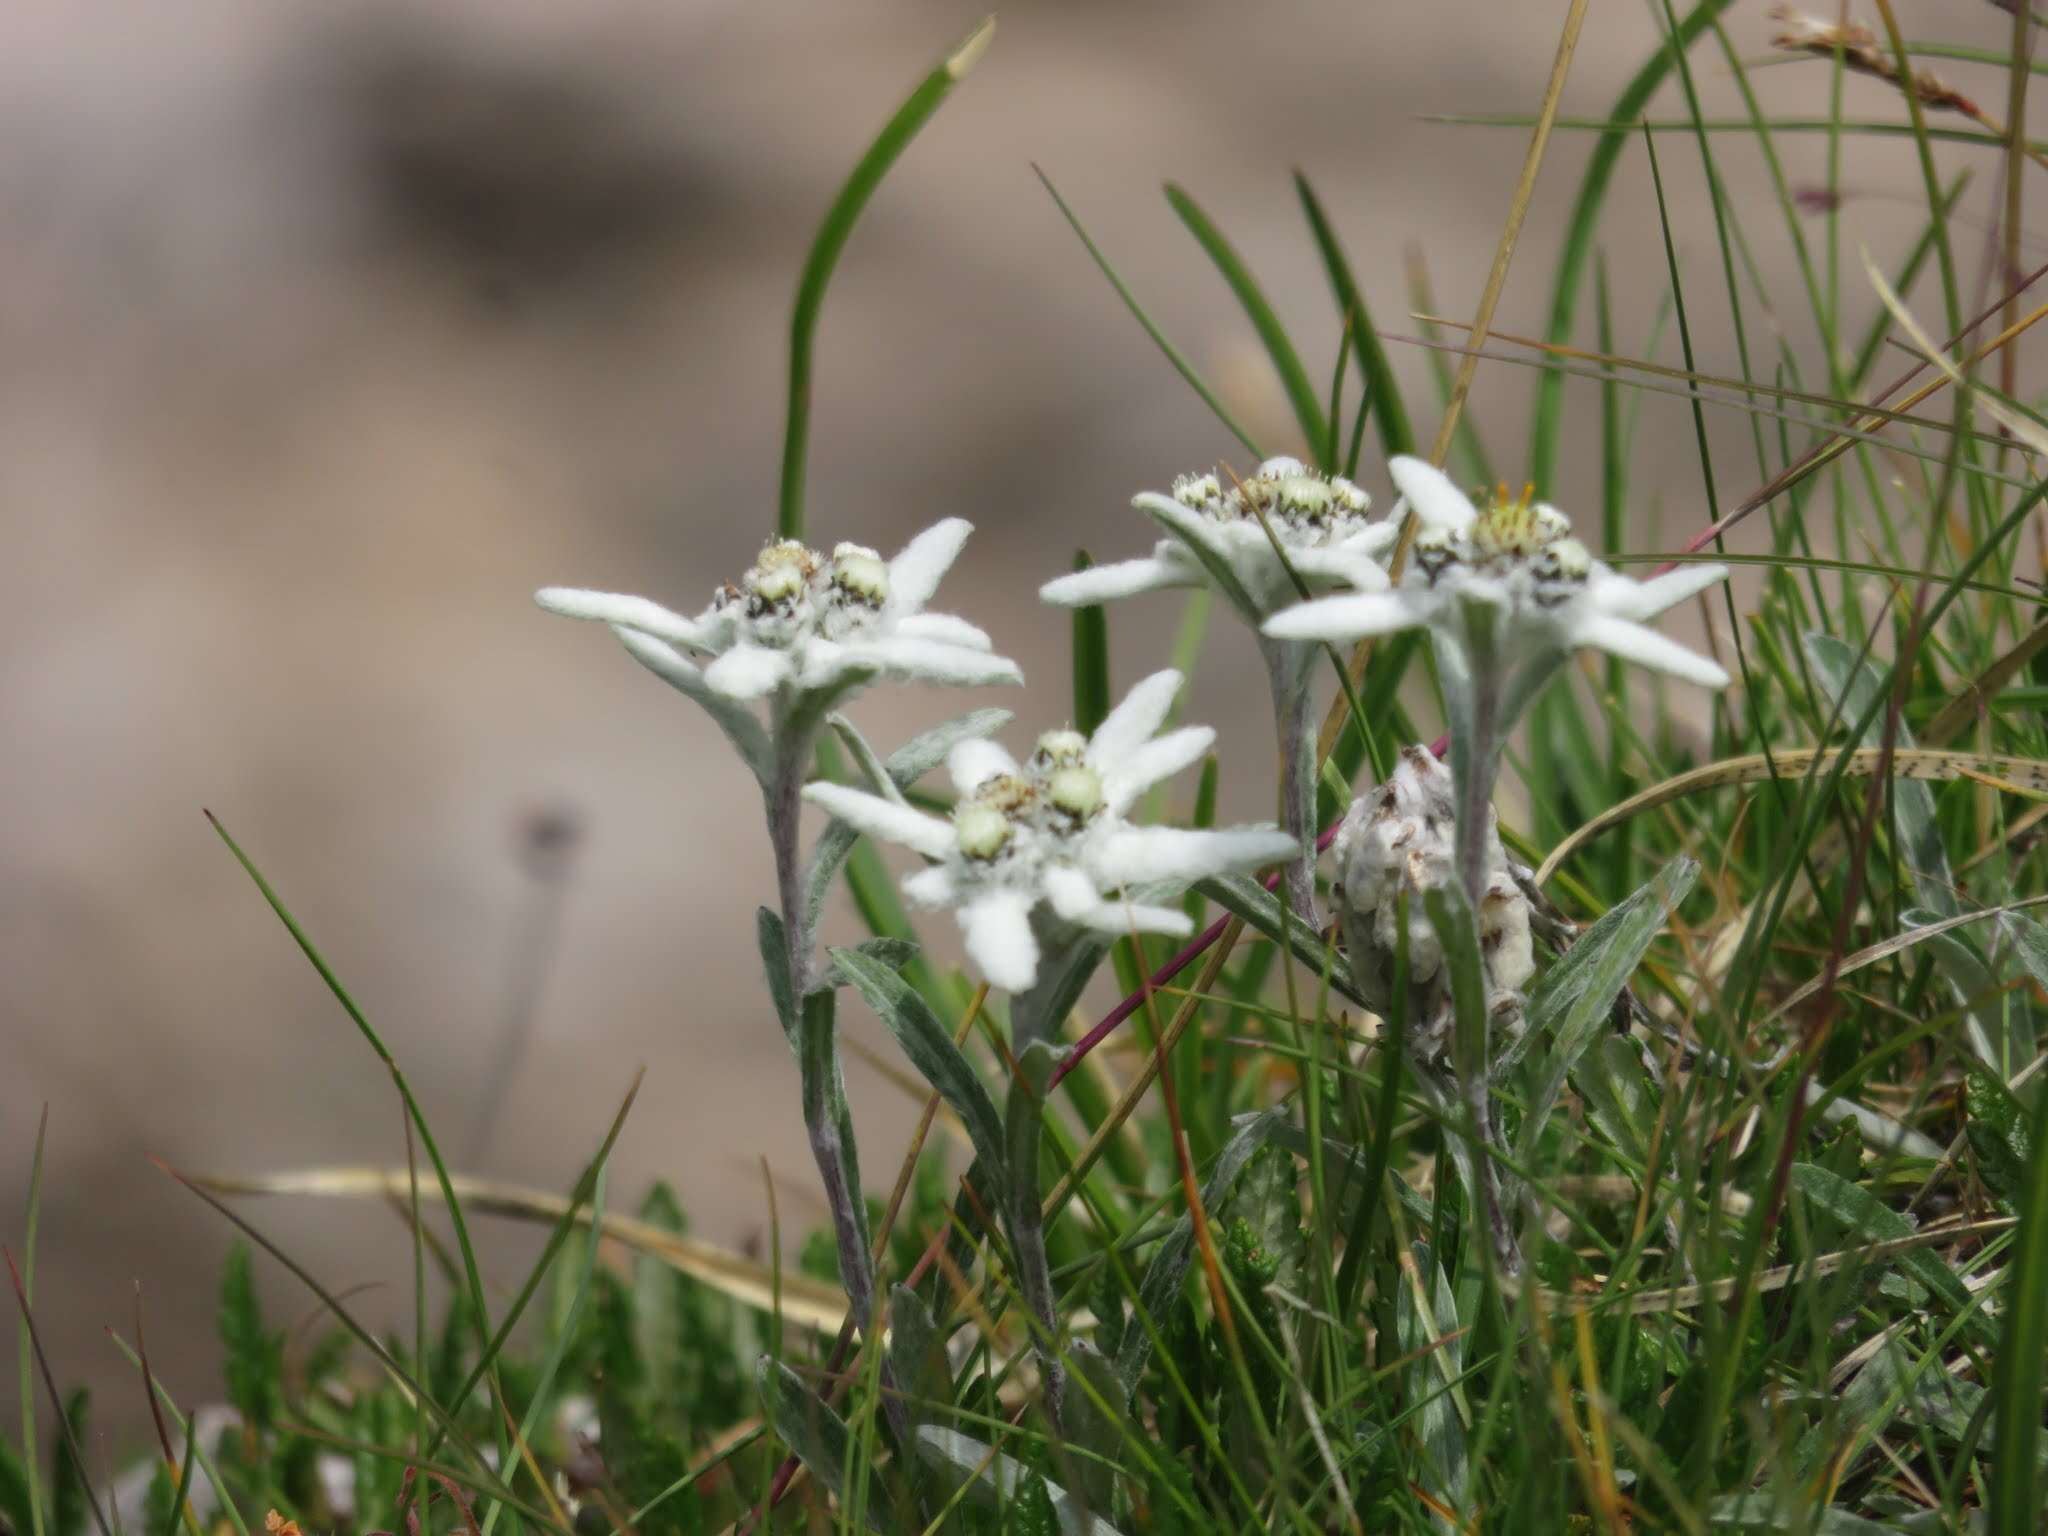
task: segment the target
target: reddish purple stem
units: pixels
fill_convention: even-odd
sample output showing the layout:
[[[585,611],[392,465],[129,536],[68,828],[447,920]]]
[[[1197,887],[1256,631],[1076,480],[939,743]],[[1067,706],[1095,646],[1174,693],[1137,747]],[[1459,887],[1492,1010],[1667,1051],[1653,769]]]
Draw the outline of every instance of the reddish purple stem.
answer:
[[[1166,985],[1220,940],[1230,921],[1227,916],[1217,920],[1159,968],[1139,990],[1127,996],[1076,1042],[1067,1054],[1055,1067],[1048,1080],[1048,1091],[1065,1077],[1106,1037],[1140,1008],[1153,993]],[[1318,835],[1317,852],[1325,850],[1334,838],[1342,818]],[[1277,888],[1281,872],[1276,871],[1263,878],[1264,887],[1269,891]],[[1448,742],[1446,738],[1432,749],[1440,756]]]

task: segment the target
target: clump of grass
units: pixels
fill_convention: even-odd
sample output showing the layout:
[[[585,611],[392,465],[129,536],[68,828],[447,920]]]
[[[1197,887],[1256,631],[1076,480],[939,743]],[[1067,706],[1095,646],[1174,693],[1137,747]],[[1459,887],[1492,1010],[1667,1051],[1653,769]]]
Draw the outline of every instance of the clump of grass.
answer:
[[[1461,1042],[1484,1041],[1487,964],[1453,891],[1404,892],[1378,1013],[1355,1002],[1357,953],[1309,926],[1279,880],[1208,879],[1186,901],[1193,943],[1134,933],[1071,952],[1081,981],[1105,957],[1130,995],[1090,1028],[1073,973],[1004,1000],[926,956],[874,850],[837,827],[825,847],[874,937],[805,975],[771,914],[762,927],[770,991],[851,1168],[853,1126],[829,1092],[837,997],[881,1015],[922,1081],[923,1120],[882,1200],[860,1199],[786,1271],[692,1242],[673,1192],[656,1186],[628,1218],[609,1204],[610,1129],[566,1198],[478,1184],[448,1167],[393,1054],[253,864],[250,874],[393,1078],[405,1112],[407,1163],[387,1172],[185,1182],[313,1291],[324,1323],[289,1331],[261,1313],[238,1247],[220,1310],[232,1427],[208,1435],[134,1354],[162,1427],[142,1516],[159,1532],[270,1529],[658,1532],[824,1528],[1028,1532],[1579,1530],[2039,1531],[2048,1321],[2048,932],[2039,919],[2048,792],[2048,628],[2039,571],[2048,429],[2017,390],[2017,342],[2048,310],[2014,262],[2025,186],[2015,169],[2000,192],[2007,265],[1969,312],[1950,223],[1964,187],[1936,177],[1919,55],[2002,68],[2021,107],[2034,18],[2021,5],[2005,57],[1904,41],[1882,0],[1875,28],[1802,33],[1800,68],[1827,84],[1824,116],[1774,121],[1759,108],[1722,0],[1681,13],[1594,134],[1539,337],[1495,329],[1493,310],[1554,127],[1580,7],[1573,8],[1486,295],[1462,342],[1425,316],[1440,381],[1434,458],[1511,468],[1465,401],[1482,360],[1542,368],[1526,472],[1544,490],[1567,455],[1598,457],[1607,559],[1658,560],[1626,548],[1637,396],[1675,388],[1693,405],[1702,495],[1670,540],[1743,567],[1715,614],[1715,646],[1739,683],[1705,718],[1682,717],[1616,666],[1562,668],[1505,749],[1529,815],[1500,831],[1536,913],[1537,975],[1474,1112],[1411,1060],[1416,934],[1442,949]],[[1326,389],[1220,226],[1180,187],[1166,195],[1268,351],[1314,470],[1355,474],[1369,438],[1389,455],[1414,452],[1423,403],[1406,400],[1324,201],[1296,178],[1333,301]],[[414,1336],[380,1338],[228,1201],[248,1190],[386,1197],[414,1233]],[[1314,764],[1321,825],[1444,719],[1431,649],[1404,636],[1327,660],[1329,711]],[[1605,193],[1623,155],[1643,153],[1662,195],[1687,169],[1653,131],[1680,132],[1698,161],[1717,262],[1690,281],[1666,213],[1667,306],[1637,358],[1619,344],[1601,259]],[[102,1512],[78,1457],[85,1407],[37,1364],[33,1184],[19,1282],[25,1453],[0,1453],[0,1519],[22,1536],[82,1536]],[[1842,319],[1864,267],[1844,258],[1840,147],[1862,134],[1903,135],[1919,151],[1927,222],[1855,335]],[[826,277],[867,196],[962,73],[957,53],[900,110],[833,207],[797,304],[780,534],[800,534],[808,369]],[[947,742],[881,757],[838,720],[808,768],[913,808],[946,804],[921,784]],[[549,1240],[507,1305],[493,1305],[468,1240],[477,1214],[543,1223]],[[1109,711],[1107,619],[1087,609],[1074,621],[1073,717],[1092,731]],[[1063,201],[1077,235],[1171,365],[1212,406],[1217,400]],[[1900,85],[1901,122],[1845,121],[1840,82],[1851,70]],[[1744,106],[1736,119],[1706,117],[1692,51],[1714,43]],[[1763,157],[1777,206],[1737,207],[1721,179],[1729,153]],[[1824,183],[1797,190],[1781,159],[1788,130],[1827,135]],[[1753,250],[1781,230],[1798,257],[1799,295],[1767,292]],[[1741,375],[1702,375],[1694,343],[1728,326]],[[1714,454],[1707,408],[1748,417],[1746,453]],[[958,1172],[926,1139],[944,1112],[976,1153]],[[1214,764],[1190,802],[1160,801],[1197,829],[1214,819]],[[36,1451],[39,1389],[64,1427],[47,1470]],[[2033,147],[1995,124],[1969,136],[2020,166]],[[1506,1250],[1474,1169],[1488,1169],[1512,1229]],[[862,1316],[835,1285],[855,1269],[877,1300]],[[1570,376],[1591,381],[1590,413],[1568,411]],[[1643,122],[1661,91],[1683,101],[1679,117]],[[1892,378],[1887,345],[1921,354]]]

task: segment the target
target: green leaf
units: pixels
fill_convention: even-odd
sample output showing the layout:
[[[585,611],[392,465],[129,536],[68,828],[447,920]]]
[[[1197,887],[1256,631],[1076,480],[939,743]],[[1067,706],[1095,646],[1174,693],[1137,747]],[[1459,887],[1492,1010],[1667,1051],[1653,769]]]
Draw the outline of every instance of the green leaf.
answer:
[[[990,1507],[1014,1507],[1021,1498],[1027,1480],[1039,1482],[1049,1496],[1065,1536],[1121,1536],[1116,1527],[1083,1509],[1064,1489],[1012,1457],[967,1434],[927,1424],[916,1429],[913,1437],[918,1454],[935,1466],[972,1479],[971,1490],[978,1502]]]
[[[1813,1163],[1794,1163],[1790,1171],[1791,1185],[1818,1207],[1860,1236],[1875,1242],[1887,1242],[1911,1236],[1915,1228],[1905,1216],[1887,1206],[1871,1192]],[[1945,1301],[1956,1313],[1971,1312],[1972,1296],[1951,1267],[1932,1249],[1911,1249],[1886,1259]],[[1971,1313],[1978,1327],[1989,1333],[1990,1325],[1980,1309]]]
[[[769,1425],[824,1488],[836,1498],[844,1496],[852,1444],[846,1423],[798,1376],[783,1363],[764,1356],[757,1366],[757,1386]]]
[[[1110,694],[1108,620],[1105,606],[1076,607],[1071,615],[1074,728],[1084,735],[1092,735],[1110,710]],[[1077,551],[1072,566],[1076,572],[1088,569],[1093,563],[1086,551]]]
[[[0,1440],[0,1518],[16,1536],[29,1536],[39,1523],[30,1489],[26,1464],[4,1440]]]
[[[1065,1349],[1070,1381],[1064,1397],[1063,1430],[1069,1444],[1089,1454],[1071,1457],[1065,1471],[1091,1509],[1112,1509],[1120,1460],[1126,1431],[1121,1423],[1128,1404],[1114,1363],[1087,1340],[1072,1340]]]
[[[857,220],[891,167],[987,47],[995,25],[992,17],[985,21],[911,92],[858,161],[827,212],[814,239],[799,281],[791,322],[788,397],[777,528],[783,539],[801,539],[804,534],[804,505],[813,349],[819,316],[832,272]]]
[[[970,1063],[925,1000],[888,966],[856,949],[832,949],[831,954],[838,969],[880,1019],[922,1077],[960,1118],[986,1175],[1007,1180],[1003,1124],[991,1098]]]
[[[892,1288],[889,1306],[889,1360],[899,1390],[904,1394],[905,1406],[912,1423],[928,1421],[951,1405],[952,1383],[944,1342],[927,1304],[916,1292],[901,1284]]]
[[[1041,1476],[1024,1478],[1016,1499],[1010,1506],[1004,1529],[1008,1536],[1060,1536],[1061,1525],[1045,1479]]]
[[[1018,1286],[1046,1336],[1034,1338],[1045,1366],[1048,1397],[1057,1409],[1065,1392],[1065,1372],[1059,1360],[1058,1312],[1046,1250],[1039,1173],[1043,1136],[1046,1087],[1058,1055],[1052,1045],[1045,1040],[1034,1040],[1019,1053],[1007,1101],[1004,1126],[1010,1232]]]
[[[269,1429],[275,1422],[281,1397],[282,1353],[280,1342],[265,1330],[253,1278],[250,1247],[238,1241],[230,1247],[223,1274],[219,1315],[219,1330],[223,1351],[223,1375],[229,1400],[246,1424],[259,1431]]]
[[[1964,1092],[1967,1137],[1979,1175],[1988,1189],[2005,1201],[2019,1201],[2026,1193],[2034,1147],[2025,1112],[2016,1095],[1987,1068],[1973,1063],[1965,1069]]]
[[[1399,1357],[1414,1357],[1403,1373],[1422,1456],[1420,1478],[1446,1502],[1461,1503],[1466,1484],[1468,1444],[1454,1385],[1465,1366],[1466,1346],[1449,1280],[1426,1244],[1416,1243],[1411,1247],[1427,1301],[1427,1313],[1414,1285],[1400,1285],[1394,1300]]]
[[[1277,943],[1284,938],[1296,960],[1320,978],[1328,964],[1329,953],[1322,939],[1295,915],[1286,912],[1276,895],[1266,890],[1258,879],[1244,875],[1215,876],[1196,883],[1195,889],[1242,920],[1253,929]],[[1328,968],[1331,988],[1364,1007],[1344,966],[1331,964]]]
[[[1193,1226],[1188,1212],[1178,1217],[1150,1261],[1140,1283],[1137,1310],[1158,1320],[1168,1317],[1180,1295],[1194,1252]],[[1244,1119],[1218,1155],[1200,1194],[1205,1212],[1218,1206],[1252,1156],[1287,1125],[1285,1111],[1277,1107]],[[1116,1367],[1127,1397],[1135,1387],[1152,1350],[1151,1332],[1136,1318],[1126,1328]]]
[[[2000,915],[1998,926],[2012,942],[2015,956],[2024,972],[2039,988],[2048,989],[2048,929],[2038,921],[2021,913],[2009,912]]]
[[[2008,1043],[2017,1043],[2020,1022],[2005,1009],[2003,994],[1986,959],[1964,931],[1934,929],[1939,920],[1933,913],[1913,907],[1901,914],[1904,929],[1933,956],[1936,968],[1958,1005],[1964,1010],[1964,1039],[1977,1064],[1995,1072],[2004,1066],[2009,1056]],[[2013,1041],[2008,1041],[2008,1021],[2013,1025]]]
[[[757,907],[757,946],[763,966],[765,981],[776,1015],[793,1047],[797,1037],[797,1022],[790,981],[789,955],[784,924],[778,913],[766,906]]]
[[[1629,981],[1649,945],[1698,876],[1697,862],[1678,854],[1644,886],[1611,909],[1581,935],[1566,954],[1543,978],[1529,1001],[1527,1025],[1520,1040],[1503,1052],[1501,1067],[1512,1065],[1538,1038],[1547,1041],[1544,1076],[1528,1101],[1523,1120],[1523,1152],[1525,1159],[1578,1058],[1604,1027],[1615,1001]]]
[[[1169,183],[1164,191],[1168,201],[1230,287],[1258,335],[1290,401],[1310,458],[1319,457],[1329,435],[1319,391],[1311,380],[1283,326],[1238,253],[1194,200],[1180,186]]]
[[[1895,775],[1889,785],[1902,844],[1900,855],[1911,876],[1920,905],[1944,917],[1958,913],[1955,886],[1931,786],[1923,780]],[[1881,673],[1859,650],[1828,634],[1813,631],[1803,637],[1807,655],[1841,718],[1848,720],[1874,715],[1859,744],[1873,747],[1882,745],[1885,725],[1873,712],[1884,685]],[[1894,747],[1911,750],[1917,743],[1902,719],[1894,727]]]
[[[1585,1099],[1588,1116],[1609,1142],[1639,1162],[1643,1162],[1658,1109],[1637,1042],[1626,1035],[1603,1035],[1581,1055],[1572,1077]]]
[[[921,953],[921,946],[914,940],[883,936],[863,940],[852,946],[854,952],[881,965],[891,972],[900,972]],[[835,965],[830,973],[831,984],[837,986],[851,985],[853,979]]]
[[[1284,1152],[1271,1144],[1254,1154],[1229,1198],[1228,1220],[1246,1224],[1252,1245],[1272,1266],[1264,1280],[1296,1293],[1303,1291],[1302,1273],[1307,1247],[1301,1223],[1301,1200],[1293,1160]]]
[[[52,1528],[56,1536],[84,1536],[90,1522],[92,1508],[88,1472],[76,1461],[71,1448],[73,1444],[83,1446],[87,1438],[91,1399],[88,1389],[80,1388],[70,1393],[64,1404],[64,1417],[70,1428],[70,1434],[56,1436],[52,1484]]]
[[[1834,1507],[1802,1512],[1786,1508],[1765,1492],[1750,1492],[1725,1498],[1713,1506],[1710,1517],[1713,1530],[1754,1530],[1778,1533],[1793,1530],[1811,1531],[1816,1536],[1888,1536],[1899,1528],[1862,1517],[1849,1511]]]

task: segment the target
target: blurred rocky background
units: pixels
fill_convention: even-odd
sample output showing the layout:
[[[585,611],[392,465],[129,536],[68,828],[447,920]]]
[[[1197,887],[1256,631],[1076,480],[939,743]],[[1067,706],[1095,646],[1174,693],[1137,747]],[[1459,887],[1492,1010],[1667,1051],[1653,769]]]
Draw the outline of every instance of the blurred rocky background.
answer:
[[[860,147],[916,77],[979,19],[972,5],[485,0],[281,7],[245,0],[18,0],[0,10],[0,1199],[14,1246],[39,1109],[50,1107],[38,1309],[59,1374],[95,1385],[113,1446],[134,1443],[143,1397],[100,1329],[129,1321],[139,1281],[159,1371],[184,1401],[216,1396],[211,1317],[226,1228],[145,1160],[230,1172],[404,1159],[391,1082],[200,817],[213,808],[277,884],[400,1057],[455,1161],[486,1175],[562,1189],[594,1147],[638,1063],[649,1077],[616,1159],[615,1192],[671,1178],[705,1237],[762,1248],[765,1158],[792,1242],[818,1218],[788,1056],[760,997],[750,910],[771,893],[752,789],[705,720],[592,631],[540,615],[528,594],[554,580],[644,591],[692,611],[771,529],[782,417],[787,307],[814,223]],[[1338,327],[1288,173],[1316,178],[1387,330],[1410,333],[1404,263],[1417,252],[1446,314],[1474,308],[1526,140],[1523,130],[1430,124],[1428,113],[1534,111],[1566,5],[1475,0],[1249,6],[1023,3],[1004,13],[994,48],[887,182],[841,264],[821,330],[809,517],[816,536],[894,546],[938,515],[966,514],[981,530],[941,594],[1033,673],[1023,725],[1064,715],[1066,623],[1033,597],[1080,545],[1111,558],[1150,542],[1129,493],[1238,451],[1123,312],[1031,174],[1045,167],[1161,322],[1269,444],[1292,447],[1290,419],[1228,294],[1158,195],[1179,179],[1225,226],[1326,378]],[[384,1208],[268,1202],[252,1213],[338,1290],[375,1282],[364,1312],[395,1320],[408,1307],[406,1237]],[[1659,140],[1704,369],[1737,370],[1697,148],[1681,133]],[[1603,225],[1625,348],[1639,348],[1668,284],[1644,154],[1629,150]],[[1844,242],[1894,262],[1921,225],[1911,141],[1850,141]],[[1792,347],[1816,355],[1784,227],[1753,140],[1722,136],[1722,163]],[[1589,136],[1559,132],[1498,323],[1536,333]],[[1642,397],[1638,495],[1674,543],[1705,517],[1685,402]],[[1658,41],[1660,5],[1594,4],[1564,112],[1598,120]],[[1189,713],[1262,741],[1264,693],[1243,635],[1215,626]],[[1972,295],[1984,292],[2001,164],[1991,152],[1947,146],[1942,165],[1976,170],[1958,229]],[[1520,473],[1530,373],[1489,364],[1473,401],[1504,474]],[[853,1087],[871,1169],[894,1167],[913,1109],[898,1087],[856,1062]],[[1993,5],[1900,0],[1907,34],[2002,48],[2011,19]],[[1177,605],[1163,598],[1115,614],[1119,683],[1160,664]],[[879,744],[977,699],[877,692],[857,712]],[[1598,483],[1593,394],[1574,385],[1557,500]],[[1824,115],[1825,65],[1757,70],[1771,111]],[[1266,811],[1270,768],[1255,748],[1226,756],[1227,809]],[[1734,78],[1711,42],[1692,55],[1709,117],[1741,114]],[[1755,482],[1742,420],[1714,415],[1729,500]],[[540,1234],[484,1221],[485,1258],[507,1285]],[[1768,8],[1740,0],[1725,21],[1741,57],[1769,54]],[[1425,438],[1436,416],[1426,358],[1394,348]],[[1795,187],[1821,182],[1823,136],[1779,141]],[[1849,115],[1903,120],[1886,86],[1851,81]],[[312,1303],[266,1270],[279,1317]],[[2000,106],[2002,76],[1948,65]],[[1774,320],[1751,305],[1753,344],[1770,354]]]

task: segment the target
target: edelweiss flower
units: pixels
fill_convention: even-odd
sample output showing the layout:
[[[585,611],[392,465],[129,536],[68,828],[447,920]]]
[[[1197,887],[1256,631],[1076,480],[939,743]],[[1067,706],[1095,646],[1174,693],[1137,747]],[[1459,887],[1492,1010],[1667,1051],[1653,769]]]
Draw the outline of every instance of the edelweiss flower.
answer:
[[[1087,569],[1050,581],[1040,590],[1044,601],[1063,606],[1089,606],[1145,591],[1206,585],[1215,587],[1253,624],[1302,598],[1295,577],[1313,593],[1347,586],[1366,590],[1387,584],[1378,561],[1393,547],[1398,531],[1394,524],[1368,522],[1369,497],[1347,478],[1323,476],[1290,457],[1275,457],[1240,484],[1225,485],[1216,473],[1179,477],[1170,496],[1145,491],[1132,500],[1172,536],[1159,542],[1152,556]]]
[[[1022,681],[1016,663],[992,654],[989,636],[958,617],[924,610],[972,528],[962,519],[946,519],[920,534],[887,563],[873,549],[841,542],[828,557],[793,540],[771,542],[737,584],[723,585],[699,617],[689,619],[645,598],[558,587],[541,589],[536,600],[550,612],[608,623],[641,661],[702,701],[702,691],[739,701],[804,694],[838,697],[880,676],[974,685]],[[685,656],[713,658],[701,670]]]
[[[1144,931],[1180,935],[1192,927],[1183,912],[1129,897],[1136,886],[1153,899],[1212,875],[1254,868],[1292,856],[1296,842],[1270,825],[1203,831],[1131,825],[1125,813],[1145,790],[1200,759],[1215,737],[1210,727],[1186,727],[1155,738],[1183,681],[1169,669],[1140,682],[1089,738],[1069,729],[1047,732],[1025,764],[985,739],[962,742],[948,755],[948,769],[960,796],[950,821],[876,795],[834,784],[813,784],[805,797],[862,832],[907,846],[936,862],[904,880],[904,891],[918,906],[955,909],[971,957],[992,983],[1019,992],[1037,979],[1041,944],[1032,919],[1042,906],[1059,922],[1110,934]]]
[[[1441,471],[1418,459],[1402,456],[1391,460],[1393,479],[1422,523],[1403,582],[1394,590],[1370,590],[1302,603],[1267,621],[1265,634],[1288,640],[1349,641],[1427,625],[1448,641],[1467,670],[1522,675],[1524,688],[1506,687],[1508,699],[1524,698],[1537,677],[1575,649],[1591,646],[1704,686],[1720,688],[1730,681],[1723,668],[1647,627],[1647,621],[1727,576],[1718,564],[1690,565],[1644,582],[1626,577],[1596,559],[1570,533],[1570,520],[1552,506],[1499,493],[1482,513]]]
[[[1428,889],[1455,886],[1455,795],[1451,773],[1425,747],[1407,746],[1388,781],[1353,803],[1334,842],[1340,910],[1349,965],[1366,1005],[1383,1012],[1391,1006],[1397,944],[1400,936],[1398,895],[1408,892],[1407,934],[1411,1007],[1407,1043],[1417,1059],[1432,1064],[1449,1049],[1453,1014],[1442,945],[1421,899]],[[1521,991],[1534,973],[1529,902],[1512,873],[1489,805],[1485,838],[1486,872],[1478,912],[1481,953],[1487,972],[1489,1013],[1503,1034],[1517,1034],[1522,1020]]]

